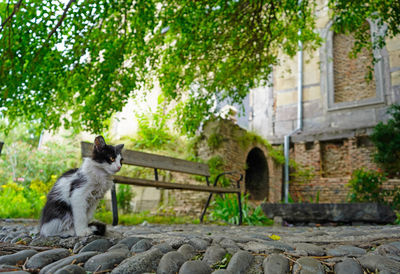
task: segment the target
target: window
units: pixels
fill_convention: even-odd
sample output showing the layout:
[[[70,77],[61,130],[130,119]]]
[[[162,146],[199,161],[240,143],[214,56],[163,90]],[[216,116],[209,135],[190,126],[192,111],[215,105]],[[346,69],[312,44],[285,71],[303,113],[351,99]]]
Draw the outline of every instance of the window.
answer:
[[[384,99],[383,93],[384,89],[383,84],[383,61],[379,50],[375,50],[372,54],[380,60],[375,64],[373,78],[370,82],[365,79],[368,71],[368,66],[372,61],[372,55],[365,49],[359,53],[356,59],[352,59],[348,57],[354,42],[354,38],[352,35],[336,34],[331,29],[331,22],[324,31],[323,36],[326,36],[326,42],[322,49],[321,56],[321,75],[325,82],[321,85],[327,97],[327,110],[334,110],[383,103]],[[373,37],[378,34],[376,25],[368,22]]]

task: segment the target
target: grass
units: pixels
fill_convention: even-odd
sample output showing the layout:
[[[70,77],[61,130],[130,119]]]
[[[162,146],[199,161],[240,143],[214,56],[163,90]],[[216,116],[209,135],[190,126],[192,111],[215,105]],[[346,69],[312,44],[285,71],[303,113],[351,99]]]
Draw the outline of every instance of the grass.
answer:
[[[119,214],[119,224],[124,225],[136,225],[141,224],[146,221],[146,222],[154,224],[199,224],[199,218],[191,216],[180,216],[168,215],[162,214],[164,215],[157,215],[151,214],[146,211],[145,212],[125,214]],[[97,212],[94,218],[102,222],[108,223],[112,223],[112,212],[106,211],[108,212]]]
[[[167,214],[152,214],[148,211],[137,213],[119,214],[118,219],[120,225],[137,225],[141,224],[146,221],[151,224],[165,224],[169,225],[178,224],[200,224],[199,216],[179,216]],[[99,221],[106,223],[112,223],[112,212],[108,211],[99,211],[95,214],[94,218]],[[204,224],[225,225],[231,225],[227,223],[220,220],[211,220],[205,215],[203,222]]]

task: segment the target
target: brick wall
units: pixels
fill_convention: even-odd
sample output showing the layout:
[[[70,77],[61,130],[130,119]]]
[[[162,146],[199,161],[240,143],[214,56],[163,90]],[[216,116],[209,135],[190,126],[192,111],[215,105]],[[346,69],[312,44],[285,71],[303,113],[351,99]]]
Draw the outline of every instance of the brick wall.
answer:
[[[326,141],[315,141],[311,143],[295,143],[291,153],[290,157],[300,164],[314,169],[315,178],[307,182],[301,182],[291,181],[290,186],[290,195],[295,201],[310,202],[314,202],[318,199],[320,203],[338,203],[347,201],[348,189],[347,184],[353,171],[360,168],[372,169],[376,170],[378,168],[371,158],[375,148],[367,136],[361,136],[352,138]],[[384,187],[393,187],[394,182],[390,181]]]
[[[372,63],[372,59],[371,52],[364,48],[358,55],[357,58],[349,58],[349,54],[354,44],[355,40],[352,35],[334,34],[333,43],[333,58],[334,80],[334,103],[349,102],[370,98],[374,98],[376,94],[375,78],[368,82],[365,79],[368,72],[368,68]]]

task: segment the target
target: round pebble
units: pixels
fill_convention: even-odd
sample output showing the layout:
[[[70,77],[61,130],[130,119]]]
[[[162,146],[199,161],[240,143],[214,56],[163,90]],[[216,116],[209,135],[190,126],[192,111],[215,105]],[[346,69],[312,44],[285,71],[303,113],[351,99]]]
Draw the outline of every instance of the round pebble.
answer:
[[[336,264],[335,265],[334,270],[336,274],[362,274],[364,273],[362,268],[358,262],[357,262],[353,259],[348,258],[343,261]]]
[[[246,273],[247,268],[248,269],[254,258],[255,257],[248,252],[246,251],[239,251],[233,255],[228,265],[227,270],[228,270],[235,274],[244,273]]]
[[[84,266],[84,270],[91,272],[100,271],[111,270],[113,269],[127,257],[128,253],[129,252],[124,252],[117,250],[113,250],[115,251],[108,251],[108,252],[96,255],[87,260]]]
[[[91,251],[104,252],[109,248],[110,248],[112,244],[111,243],[109,240],[105,239],[98,239],[91,242],[78,251],[81,252],[79,253],[84,252]]]
[[[163,255],[159,249],[153,249],[140,253],[136,254],[122,261],[120,265],[113,269],[111,273],[114,274],[139,274],[148,272],[152,272],[156,271],[159,263],[162,256]]]
[[[193,238],[189,240],[189,244],[193,246],[196,250],[206,250],[209,244],[209,242],[203,239],[199,238]]]
[[[12,265],[21,264],[25,263],[26,259],[29,258],[38,253],[36,250],[28,249],[27,250],[23,250],[15,253],[13,254],[0,256],[0,264],[5,264]]]
[[[57,270],[54,274],[87,274],[87,273],[81,266],[75,265],[71,264],[73,265],[68,265]]]
[[[226,250],[219,246],[211,246],[209,247],[208,247],[204,255],[203,260],[206,263],[210,266],[211,266],[224,258],[227,253]]]
[[[144,238],[136,237],[129,237],[124,239],[123,239],[118,242],[118,244],[124,244],[129,248],[127,249],[131,249],[133,245],[137,243],[138,242]]]
[[[196,260],[194,261],[188,261],[183,264],[179,271],[179,274],[207,274],[212,273],[212,269],[204,262]]]
[[[196,251],[195,251],[194,247],[189,244],[183,244],[182,247],[181,245],[177,251],[184,255],[185,259],[188,260],[195,256],[196,255]]]
[[[27,261],[26,266],[28,268],[32,268],[34,269],[41,268],[55,261],[57,261],[70,255],[69,251],[66,249],[62,248],[59,248],[55,249],[44,251],[34,255]]]
[[[167,253],[161,258],[157,270],[157,274],[162,274],[177,273],[182,265],[186,260],[184,256],[179,252],[176,251],[172,251]]]
[[[152,246],[151,241],[147,239],[142,239],[132,246],[131,250],[132,251],[130,252],[137,253],[143,252],[149,250]]]
[[[279,254],[271,254],[263,261],[263,265],[264,273],[267,274],[284,274],[289,272],[290,267],[289,260],[285,257]]]
[[[309,257],[305,257],[298,259],[294,265],[293,269],[293,273],[306,274],[324,274],[325,270],[322,264],[317,260],[313,258]]]
[[[400,226],[365,225],[361,226],[326,226],[314,227],[310,226],[276,227],[196,225],[189,224],[183,225],[120,226],[111,228],[106,237],[95,236],[62,238],[58,237],[41,237],[32,233],[39,232],[33,227],[0,220],[0,263],[0,271],[22,271],[22,265],[39,274],[54,273],[58,274],[91,272],[132,273],[248,273],[288,273],[288,265],[293,265],[292,273],[351,273],[400,273]],[[23,242],[16,242],[19,246],[15,246],[9,242],[25,235],[32,237],[31,248],[23,246]],[[233,254],[228,264],[224,259],[227,253]],[[11,251],[15,248],[27,248],[17,252]],[[332,255],[316,259],[308,256],[323,256]],[[269,239],[270,235],[277,235],[276,240]],[[42,249],[43,246],[52,247],[48,250]],[[84,251],[92,248],[97,251]],[[220,267],[228,269],[212,269]]]

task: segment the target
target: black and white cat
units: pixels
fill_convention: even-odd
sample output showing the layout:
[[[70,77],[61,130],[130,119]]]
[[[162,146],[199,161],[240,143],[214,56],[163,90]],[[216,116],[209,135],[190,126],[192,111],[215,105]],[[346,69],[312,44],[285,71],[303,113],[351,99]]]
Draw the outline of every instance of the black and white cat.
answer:
[[[105,225],[96,223],[90,224],[92,218],[99,201],[111,187],[113,183],[110,176],[117,172],[121,169],[123,159],[121,155],[121,151],[124,145],[122,144],[115,146],[107,145],[103,137],[99,136],[95,138],[93,152],[91,158],[85,158],[80,168],[70,170],[63,174],[56,182],[50,191],[47,196],[47,201],[43,209],[40,221],[40,235],[45,236],[87,236],[93,234],[104,235],[105,231]]]

